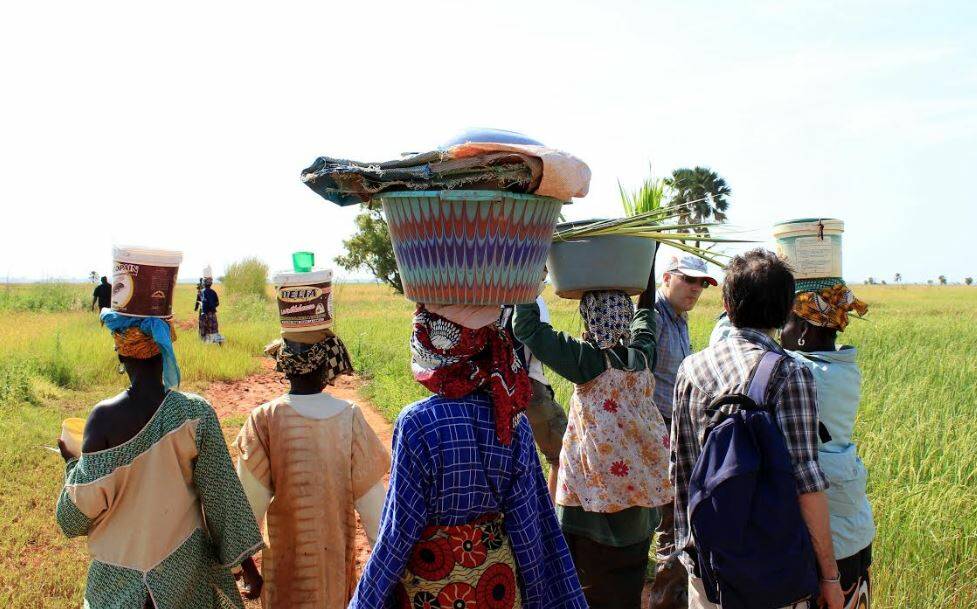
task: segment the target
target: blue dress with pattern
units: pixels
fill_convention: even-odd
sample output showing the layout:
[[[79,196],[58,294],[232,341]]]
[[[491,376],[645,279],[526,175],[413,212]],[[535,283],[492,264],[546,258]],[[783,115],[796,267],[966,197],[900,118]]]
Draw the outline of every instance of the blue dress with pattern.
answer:
[[[484,514],[504,513],[506,530],[515,558],[524,609],[586,608],[587,606],[541,470],[530,426],[523,413],[513,420],[513,438],[510,446],[501,445],[496,435],[492,403],[489,395],[479,392],[456,400],[433,396],[403,409],[394,429],[391,476],[376,544],[348,609],[379,609],[393,606],[394,589],[403,574],[414,547],[426,525],[457,525],[469,523]]]

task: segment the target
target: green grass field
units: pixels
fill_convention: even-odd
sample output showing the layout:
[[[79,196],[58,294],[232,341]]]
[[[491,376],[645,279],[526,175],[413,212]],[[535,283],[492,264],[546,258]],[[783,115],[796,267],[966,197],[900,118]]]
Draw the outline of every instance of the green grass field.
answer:
[[[855,435],[870,473],[869,489],[879,530],[875,548],[876,606],[884,609],[977,607],[977,423],[972,414],[977,403],[977,288],[857,286],[856,292],[871,305],[870,321],[855,321],[844,335],[845,342],[859,346],[865,393]],[[124,387],[117,370],[110,337],[87,307],[91,287],[42,285],[0,287],[0,507],[5,517],[0,524],[0,607],[80,607],[87,558],[83,541],[64,539],[53,521],[53,505],[64,474],[60,457],[37,447],[53,444],[63,417],[84,415],[94,403]],[[368,377],[367,395],[391,421],[405,404],[427,394],[409,375],[407,342],[413,305],[384,288],[370,285],[339,285],[336,289],[337,330],[349,346],[358,370]],[[179,286],[175,311],[182,328],[176,346],[187,390],[200,390],[213,380],[238,378],[257,370],[259,349],[278,332],[272,303],[254,299],[226,300],[221,312],[221,331],[229,340],[223,348],[200,344],[192,324],[193,286]],[[695,348],[704,346],[719,308],[717,291],[711,290],[690,318]],[[574,303],[548,296],[556,327],[576,333],[581,329]],[[559,399],[565,405],[571,389],[567,383],[554,379]]]

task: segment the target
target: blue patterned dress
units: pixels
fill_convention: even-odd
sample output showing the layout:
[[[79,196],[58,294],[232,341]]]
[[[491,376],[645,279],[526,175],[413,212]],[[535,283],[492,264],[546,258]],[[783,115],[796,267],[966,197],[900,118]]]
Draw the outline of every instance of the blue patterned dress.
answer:
[[[522,413],[515,418],[511,445],[504,446],[497,439],[491,398],[479,392],[457,400],[434,396],[413,404],[402,411],[395,427],[390,485],[382,514],[377,542],[348,609],[382,609],[394,605],[394,590],[426,525],[463,525],[487,514],[502,513],[515,560],[524,609],[587,608],[586,603],[542,474],[528,420]]]

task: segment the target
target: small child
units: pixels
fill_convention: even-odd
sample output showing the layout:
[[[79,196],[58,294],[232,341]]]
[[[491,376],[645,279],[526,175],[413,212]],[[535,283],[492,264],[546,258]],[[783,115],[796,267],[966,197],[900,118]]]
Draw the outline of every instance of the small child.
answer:
[[[254,409],[235,441],[240,453],[237,470],[258,522],[267,516],[267,547],[262,556],[263,583],[253,563],[244,564],[244,578],[251,597],[261,593],[263,609],[345,607],[357,585],[354,568],[356,509],[372,545],[375,540],[385,492],[382,479],[390,467],[390,456],[366,421],[360,409],[323,391],[338,375],[352,372],[349,355],[341,340],[327,331],[318,334],[321,339],[309,344],[280,339],[266,349],[290,383],[289,393]]]

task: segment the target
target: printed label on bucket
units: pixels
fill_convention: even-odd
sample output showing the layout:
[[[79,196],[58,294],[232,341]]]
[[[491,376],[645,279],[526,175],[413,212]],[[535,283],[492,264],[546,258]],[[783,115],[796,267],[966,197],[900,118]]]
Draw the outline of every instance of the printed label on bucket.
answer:
[[[285,330],[298,330],[309,331],[329,328],[332,324],[332,309],[331,282],[306,285],[284,286],[278,288],[277,296],[281,328]]]
[[[823,239],[816,237],[799,237],[791,241],[779,242],[777,246],[778,255],[790,263],[794,269],[795,278],[801,279],[825,277],[841,277],[841,254],[839,245],[834,238],[830,237]]]
[[[177,277],[178,267],[166,267],[120,261],[115,261],[113,272],[111,306],[112,310],[128,315],[154,317],[169,317],[172,313],[172,299]]]

